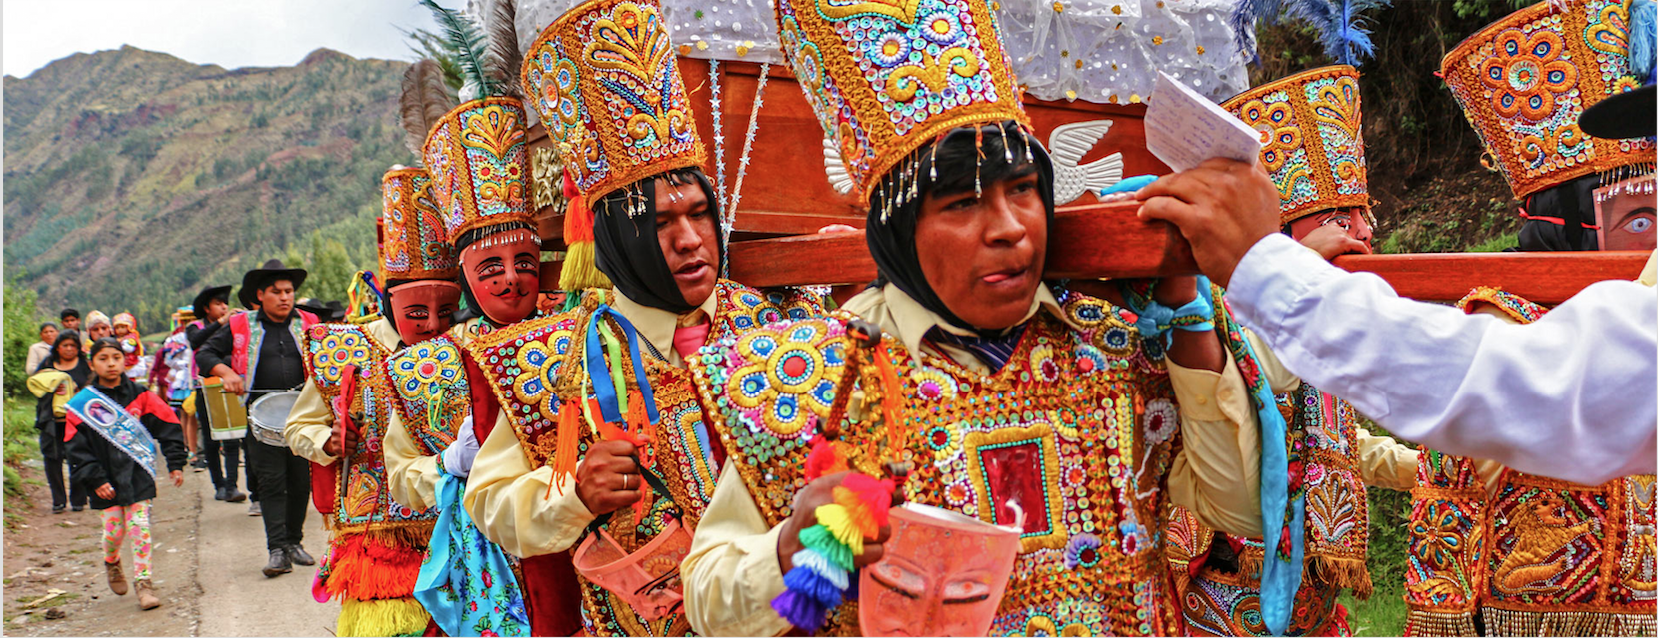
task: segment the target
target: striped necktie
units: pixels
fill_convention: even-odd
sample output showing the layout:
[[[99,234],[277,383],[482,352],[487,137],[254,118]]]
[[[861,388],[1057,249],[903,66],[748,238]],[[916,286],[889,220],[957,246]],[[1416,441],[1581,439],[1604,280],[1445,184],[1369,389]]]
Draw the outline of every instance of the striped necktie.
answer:
[[[949,345],[969,351],[994,373],[1000,370],[1011,358],[1026,327],[1022,324],[1011,329],[1003,335],[992,337],[983,337],[963,336],[948,332],[936,326],[928,331],[926,338],[936,344]]]

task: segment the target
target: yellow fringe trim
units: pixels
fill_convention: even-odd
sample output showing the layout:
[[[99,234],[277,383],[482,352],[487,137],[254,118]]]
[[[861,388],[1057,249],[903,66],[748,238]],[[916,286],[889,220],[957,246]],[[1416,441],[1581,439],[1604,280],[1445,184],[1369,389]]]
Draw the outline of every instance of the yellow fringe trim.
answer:
[[[1653,614],[1579,611],[1525,611],[1483,607],[1482,613],[1487,633],[1492,635],[1513,636],[1651,636],[1658,632],[1658,617]]]
[[[596,247],[592,241],[579,241],[570,244],[567,248],[561,268],[558,285],[559,289],[567,291],[578,291],[590,288],[612,288],[612,282],[596,266]]]
[[[430,620],[430,615],[413,597],[387,600],[342,600],[336,636],[386,637],[423,634]]]
[[[1474,624],[1472,612],[1442,612],[1413,609],[1409,611],[1403,631],[1404,636],[1478,636]]]

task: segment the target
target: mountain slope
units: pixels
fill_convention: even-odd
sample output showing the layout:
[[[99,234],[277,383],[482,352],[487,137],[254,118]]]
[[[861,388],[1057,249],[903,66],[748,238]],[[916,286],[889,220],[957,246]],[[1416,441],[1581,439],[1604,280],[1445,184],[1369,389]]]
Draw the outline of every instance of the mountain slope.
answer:
[[[4,77],[5,139],[4,261],[8,269],[23,269],[22,283],[40,292],[43,307],[136,311],[146,332],[163,325],[167,314],[205,284],[238,283],[242,272],[270,258],[304,255],[331,241],[341,244],[354,266],[371,266],[374,259],[374,220],[379,210],[379,176],[393,163],[413,163],[396,122],[395,107],[405,62],[357,59],[321,48],[293,67],[234,69],[192,64],[165,54],[126,47],[119,50],[69,56],[25,78]]]

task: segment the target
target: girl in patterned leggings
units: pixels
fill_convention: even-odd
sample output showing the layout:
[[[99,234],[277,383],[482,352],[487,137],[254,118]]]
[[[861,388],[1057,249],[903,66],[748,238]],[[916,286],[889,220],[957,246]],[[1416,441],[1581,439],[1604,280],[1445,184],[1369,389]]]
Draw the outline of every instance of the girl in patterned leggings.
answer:
[[[125,595],[129,589],[121,565],[120,549],[125,542],[132,544],[134,580],[141,609],[152,609],[161,606],[151,583],[150,558],[151,549],[150,506],[156,495],[155,467],[158,454],[164,457],[174,486],[181,486],[187,453],[178,419],[164,401],[125,376],[125,355],[119,343],[111,337],[95,341],[90,350],[94,382],[69,399],[66,433],[72,480],[91,493],[91,505],[101,511],[104,523],[103,546],[110,587],[118,595]]]

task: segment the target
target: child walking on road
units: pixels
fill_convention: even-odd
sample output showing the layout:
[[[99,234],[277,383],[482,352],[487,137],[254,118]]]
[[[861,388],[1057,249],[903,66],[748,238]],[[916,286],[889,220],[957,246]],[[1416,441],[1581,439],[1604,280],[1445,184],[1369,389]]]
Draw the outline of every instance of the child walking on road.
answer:
[[[177,417],[166,403],[125,376],[127,358],[120,343],[111,337],[95,341],[89,350],[95,380],[69,400],[66,433],[72,481],[91,492],[91,505],[103,512],[103,548],[111,591],[124,596],[129,589],[122,567],[120,552],[124,540],[131,543],[135,585],[141,610],[160,607],[151,582],[150,502],[156,497],[155,466],[157,453],[164,455],[173,485],[182,486],[182,471],[188,456]]]

